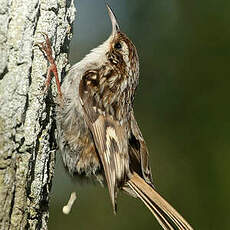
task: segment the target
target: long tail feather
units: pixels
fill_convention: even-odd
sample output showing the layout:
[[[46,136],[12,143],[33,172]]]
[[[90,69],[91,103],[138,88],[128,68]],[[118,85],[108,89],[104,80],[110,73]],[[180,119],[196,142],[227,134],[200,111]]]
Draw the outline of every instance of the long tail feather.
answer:
[[[156,218],[161,226],[162,226],[164,230],[172,230],[176,229],[183,230],[194,230],[181,215],[162,197],[148,184],[137,174],[133,172],[133,176],[131,178],[127,183],[128,185],[132,190],[143,202],[146,205]]]

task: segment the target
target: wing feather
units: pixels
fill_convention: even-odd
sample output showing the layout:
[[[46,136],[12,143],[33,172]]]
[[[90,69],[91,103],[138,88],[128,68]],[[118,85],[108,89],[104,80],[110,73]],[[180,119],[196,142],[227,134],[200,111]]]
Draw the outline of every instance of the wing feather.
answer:
[[[143,137],[136,120],[134,116],[134,112],[132,110],[131,112],[130,125],[132,138],[133,139],[129,140],[129,150],[130,158],[134,158],[135,160],[133,161],[137,161],[135,165],[135,162],[133,165],[137,167],[141,167],[141,169],[136,168],[132,169],[137,172],[142,171],[139,173],[141,173],[146,182],[149,182],[147,183],[152,184],[152,176],[151,169],[149,165],[149,155],[147,147]]]
[[[95,87],[92,89],[89,80],[91,78],[95,79],[94,75],[94,72],[88,72],[86,76],[81,80],[80,85],[79,91],[81,102],[85,115],[85,120],[92,134],[94,142],[96,146],[101,163],[102,163],[108,188],[114,211],[116,213],[116,205],[117,191],[118,187],[122,187],[121,183],[124,183],[125,177],[129,171],[128,141],[126,130],[121,124],[110,115],[103,110],[95,95]],[[97,76],[96,72],[95,76]]]

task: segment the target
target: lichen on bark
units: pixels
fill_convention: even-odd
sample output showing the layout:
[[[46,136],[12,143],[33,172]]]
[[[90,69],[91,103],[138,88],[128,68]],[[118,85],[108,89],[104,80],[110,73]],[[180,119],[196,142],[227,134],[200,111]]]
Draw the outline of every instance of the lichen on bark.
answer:
[[[47,229],[49,193],[51,188],[55,162],[55,102],[56,90],[55,83],[47,93],[43,92],[46,76],[47,68],[49,64],[44,55],[38,47],[34,46],[35,42],[44,40],[39,32],[43,32],[47,33],[52,42],[53,56],[55,56],[58,68],[59,76],[64,75],[68,68],[68,51],[72,33],[71,27],[75,16],[75,8],[72,0],[33,0],[29,1],[19,0],[0,0],[0,113],[0,227],[1,230],[12,229]]]

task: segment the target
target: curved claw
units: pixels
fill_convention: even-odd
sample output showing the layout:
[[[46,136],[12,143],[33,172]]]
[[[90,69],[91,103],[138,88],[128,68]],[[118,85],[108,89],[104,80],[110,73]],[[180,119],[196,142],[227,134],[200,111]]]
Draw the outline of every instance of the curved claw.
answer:
[[[35,41],[34,46],[38,46],[43,52],[44,50],[46,54],[49,53],[49,55],[52,55],[52,51],[50,41],[48,35],[44,32],[39,31],[36,33],[40,33],[45,39],[45,41],[43,42],[36,42]]]
[[[47,40],[48,36],[45,32],[43,32],[39,31],[36,33],[39,33],[43,35]]]

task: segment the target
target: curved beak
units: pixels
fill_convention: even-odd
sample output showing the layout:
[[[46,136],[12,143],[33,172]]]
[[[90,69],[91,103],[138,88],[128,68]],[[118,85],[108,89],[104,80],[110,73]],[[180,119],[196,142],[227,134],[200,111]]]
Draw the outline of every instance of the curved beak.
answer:
[[[112,25],[112,33],[113,37],[119,30],[120,32],[120,29],[115,16],[112,10],[108,4],[106,3],[107,8],[108,12]]]

